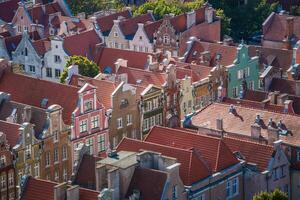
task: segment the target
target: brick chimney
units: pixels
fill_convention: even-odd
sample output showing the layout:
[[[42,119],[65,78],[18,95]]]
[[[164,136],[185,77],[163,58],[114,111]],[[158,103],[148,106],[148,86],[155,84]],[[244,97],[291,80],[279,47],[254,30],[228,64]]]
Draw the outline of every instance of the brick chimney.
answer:
[[[190,29],[194,24],[195,26],[196,20],[196,14],[194,10],[191,11],[187,13],[186,12],[187,20],[187,27],[185,28]]]
[[[278,140],[279,136],[278,129],[270,126],[268,126],[267,132],[267,136],[268,144],[272,144],[273,142]]]
[[[261,137],[261,128],[258,124],[254,123],[256,124],[251,125],[251,137],[255,139],[260,139]]]
[[[67,200],[79,200],[79,186],[77,185],[75,185],[67,189]]]
[[[289,39],[293,36],[294,30],[294,17],[287,17],[286,20],[286,35]]]
[[[221,130],[222,132],[223,128],[223,119],[221,118],[217,118],[216,121],[216,126],[217,130]]]
[[[54,187],[54,200],[64,200],[66,196],[67,183],[66,182],[64,183],[59,184],[55,186]]]

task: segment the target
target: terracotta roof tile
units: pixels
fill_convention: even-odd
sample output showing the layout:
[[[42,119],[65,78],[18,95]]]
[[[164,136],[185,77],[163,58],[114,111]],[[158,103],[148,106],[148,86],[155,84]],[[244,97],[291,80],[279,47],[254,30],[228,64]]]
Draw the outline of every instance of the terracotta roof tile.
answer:
[[[159,20],[151,23],[147,23],[144,25],[144,29],[147,35],[148,39],[152,42],[153,40],[154,34],[158,29],[161,25],[163,21],[164,20]]]
[[[100,68],[100,71],[103,73],[108,66],[112,71],[112,73],[115,73],[115,62],[120,58],[124,59],[128,61],[127,65],[131,67],[142,69],[145,69],[148,59],[148,55],[154,55],[150,53],[137,52],[128,50],[124,50],[111,48],[102,47],[98,53],[97,56],[97,63]]]
[[[160,87],[161,86],[164,84],[165,80],[166,74],[162,73],[149,71],[133,68],[127,67],[123,67],[121,66],[118,71],[117,74],[127,74],[128,82],[128,83],[136,85],[134,84],[136,84],[147,87],[149,84],[153,84]]]
[[[186,77],[184,76],[188,76],[191,77],[192,81],[192,82],[196,82],[208,77],[209,74],[211,69],[210,67],[204,67],[197,65],[199,66],[192,66],[196,68],[196,70],[184,68],[178,67],[176,69],[176,78],[178,79],[182,79]]]
[[[186,62],[190,63],[194,62],[197,64],[201,64],[200,60],[201,54],[202,53],[206,51],[210,52],[211,62],[210,61],[210,66],[215,66],[216,63],[215,60],[217,54],[220,54],[221,56],[220,64],[226,66],[233,64],[233,62],[236,58],[237,47],[233,46],[228,46],[221,44],[215,43],[211,43],[199,41],[194,41],[192,47],[189,51],[186,58]]]
[[[167,181],[167,174],[164,172],[156,170],[143,168],[136,168],[133,175],[127,191],[127,197],[133,194],[134,190],[138,190],[140,192],[141,198],[142,199],[144,200],[161,199],[163,192],[164,187]]]
[[[174,129],[162,127],[153,127],[150,131],[144,141],[158,144],[185,149],[193,149],[199,153],[208,163],[209,169],[213,172],[217,172],[229,167],[239,162],[235,158],[232,153],[224,143],[221,139],[204,135],[194,134],[190,132],[184,130]]]
[[[51,47],[50,40],[47,38],[39,40],[37,40],[32,42],[33,46],[38,54],[38,55],[43,56],[44,56],[45,53],[49,50],[50,50]]]
[[[261,129],[261,135],[266,138],[267,134],[267,126],[271,117],[273,122],[277,124],[281,119],[284,124],[289,132],[286,136],[280,135],[279,139],[283,140],[283,142],[292,145],[299,145],[300,141],[300,123],[299,125],[300,116],[292,114],[285,114],[281,112],[275,112],[266,110],[262,108],[254,108],[246,107],[242,105],[235,104],[236,114],[234,115],[229,113],[230,104],[224,103],[213,103],[197,113],[192,119],[192,123],[193,125],[215,130],[216,130],[216,119],[221,118],[223,119],[223,131],[250,136],[251,136],[251,127],[255,122],[256,115],[259,114],[261,119],[263,120],[263,125]]]
[[[99,199],[98,197],[99,193],[98,191],[90,190],[82,188],[80,188],[79,191],[79,199],[82,200],[95,200]]]
[[[92,27],[92,22],[89,20],[85,19],[81,19],[73,17],[63,16],[59,15],[61,16],[56,16],[52,19],[50,23],[54,26],[58,28],[60,28],[61,23],[65,22],[66,24],[67,22],[68,30],[71,31],[78,33],[85,31]]]
[[[41,107],[41,103],[44,98],[48,99],[47,107],[54,104],[57,104],[63,107],[63,119],[66,124],[71,125],[71,115],[77,104],[77,97],[78,99],[77,91],[80,90],[76,87],[66,85],[52,82],[33,78],[28,76],[5,72],[0,79],[0,91],[6,92],[11,94],[11,99],[18,102],[39,107]],[[14,86],[18,85],[18,87]]]
[[[291,95],[295,95],[296,93],[296,81],[292,80],[283,79],[277,78],[273,78],[270,85],[269,90],[272,91],[280,91],[280,93],[286,93]]]
[[[18,130],[21,126],[18,124],[8,122],[0,120],[0,132],[3,132],[6,136],[6,138],[10,147],[14,147],[17,143],[19,138],[19,130]]]
[[[187,19],[186,14],[182,14],[171,18],[170,21],[170,22],[174,28],[177,33],[180,33],[185,31],[187,27]]]
[[[104,16],[97,18],[97,24],[99,25],[101,32],[108,32],[110,31],[112,27],[114,22],[112,21],[118,19],[120,17],[124,17],[125,19],[130,18],[132,16],[129,10],[125,10],[125,11],[120,12],[105,16]]]
[[[0,3],[0,19],[8,23],[11,22],[15,14],[15,13],[18,8],[18,4],[19,0],[8,0],[10,1],[5,1]]]
[[[65,37],[63,42],[65,50],[67,51],[69,55],[79,55],[84,56],[90,59],[91,60],[95,60],[95,54],[96,44],[102,43],[100,38],[97,34],[94,29],[93,29],[81,33]]]
[[[166,156],[176,158],[179,163],[181,163],[179,173],[182,180],[185,185],[190,185],[193,183],[210,175],[211,173],[205,164],[196,152],[192,150],[178,149],[180,148],[166,146],[148,142],[144,142],[127,138],[123,138],[123,139],[118,146],[117,149],[119,151],[123,150],[128,151],[133,151],[138,152],[144,150],[154,151],[161,153]]]

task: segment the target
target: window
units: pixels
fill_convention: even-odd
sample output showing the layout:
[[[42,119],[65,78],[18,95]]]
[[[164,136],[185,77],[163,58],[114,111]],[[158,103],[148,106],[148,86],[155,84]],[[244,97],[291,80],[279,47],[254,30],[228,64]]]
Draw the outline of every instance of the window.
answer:
[[[35,163],[34,168],[34,177],[37,178],[40,176],[39,171],[39,163]]]
[[[170,44],[170,39],[169,35],[164,35],[163,38],[163,43],[166,44]]]
[[[123,125],[122,118],[118,118],[117,121],[117,128],[119,129],[123,127]]]
[[[243,70],[238,70],[237,78],[240,79],[242,79],[244,74],[243,75]]]
[[[15,195],[14,192],[10,192],[12,193],[9,193],[9,200],[14,200],[15,199]]]
[[[226,198],[229,198],[231,195],[231,185],[230,181],[227,181],[226,186]]]
[[[25,56],[28,56],[28,49],[25,47],[24,53],[25,51]]]
[[[28,31],[28,26],[24,26],[24,30],[27,31]]]
[[[136,132],[135,130],[132,130],[132,137],[133,139],[137,139]]]
[[[94,151],[93,150],[93,138],[88,138],[86,141],[86,145],[88,146],[89,150],[89,154],[92,155]]]
[[[139,51],[142,52],[143,51],[143,47],[141,46],[139,46]]]
[[[91,127],[92,129],[100,127],[99,126],[99,117],[97,116],[93,116],[91,119]]]
[[[145,47],[145,51],[147,54],[148,50],[148,47]]]
[[[143,130],[146,131],[149,129],[149,118],[145,119],[144,118],[143,125]]]
[[[59,171],[57,170],[55,170],[55,181],[59,181]]]
[[[10,187],[14,186],[14,172],[10,172],[8,175],[8,186]]]
[[[131,125],[132,123],[132,114],[128,114],[127,117],[127,125]]]
[[[146,107],[148,111],[151,111],[152,109],[152,102],[151,101],[147,101],[147,107]]]
[[[114,37],[118,37],[118,32],[114,32]]]
[[[205,194],[201,194],[197,199],[198,200],[205,200]]]
[[[84,108],[85,111],[88,111],[92,110],[92,100],[88,100],[90,101],[85,101]]]
[[[58,142],[59,138],[59,134],[58,131],[54,131],[54,135],[53,140],[54,138],[54,143]]]
[[[284,170],[285,166],[284,165],[280,167],[280,178],[281,178],[285,177]]]
[[[237,87],[233,87],[232,93],[233,97],[237,97],[238,95],[238,88]]]
[[[176,184],[174,187],[173,185],[172,194],[172,200],[178,200],[178,189]]]
[[[133,50],[136,51],[137,51],[137,46],[135,45],[133,45]]]
[[[106,151],[105,150],[105,135],[103,134],[99,135],[98,136],[98,152]]]
[[[20,26],[18,26],[17,29],[20,34],[22,31],[22,27]]]
[[[80,133],[86,132],[87,130],[87,120],[83,120],[81,121],[80,122],[80,128],[79,126],[80,130]]]
[[[249,88],[250,90],[254,90],[254,81],[250,81],[249,84]]]
[[[279,179],[279,173],[278,168],[274,168],[272,174],[273,172],[273,180],[275,181]]]
[[[61,72],[61,70],[59,69],[55,69],[55,78],[60,78]]]
[[[121,49],[124,49],[124,44],[121,44]]]
[[[59,160],[58,148],[55,148],[54,151],[54,163],[57,163]]]
[[[45,159],[46,163],[46,167],[50,166],[50,151],[48,151],[45,156],[46,158]]]
[[[68,154],[67,150],[67,146],[65,144],[62,148],[62,159],[65,160],[67,159],[68,155],[66,154]]]
[[[54,55],[54,62],[57,63],[61,63],[61,59],[59,55]]]
[[[118,140],[117,142],[117,137],[113,137],[113,147],[116,147]]]
[[[158,114],[159,125],[162,125],[162,114],[160,114],[162,113]]]
[[[115,44],[115,48],[119,48],[119,45],[116,41]]]
[[[35,67],[36,66],[30,65],[29,66],[29,71],[34,74],[36,72]]]
[[[47,67],[46,70],[46,76],[51,78],[52,76],[52,68]]]
[[[29,144],[30,145],[26,145],[25,148],[25,158],[27,159],[31,158],[31,145]]]
[[[300,162],[300,150],[298,150],[297,153],[297,162]]]
[[[1,176],[1,187],[2,189],[6,189],[6,175],[5,174]]]
[[[67,181],[68,177],[67,176],[67,170],[65,166],[63,169],[63,177],[64,181]]]
[[[1,167],[4,166],[5,166],[6,162],[6,156],[5,155],[1,155],[0,161]]]
[[[238,178],[237,177],[233,179],[232,182],[232,195],[234,196],[238,194]]]
[[[139,39],[142,40],[142,36],[139,36]]]

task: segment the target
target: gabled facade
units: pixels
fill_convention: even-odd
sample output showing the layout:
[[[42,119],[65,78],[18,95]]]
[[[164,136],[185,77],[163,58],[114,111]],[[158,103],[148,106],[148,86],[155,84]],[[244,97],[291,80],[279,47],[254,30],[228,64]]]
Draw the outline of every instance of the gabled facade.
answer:
[[[228,85],[227,90],[227,96],[236,98],[243,94],[245,90],[249,89],[250,90],[257,90],[259,87],[259,68],[258,57],[250,57],[248,53],[248,48],[245,44],[241,43],[237,49],[236,59],[234,61],[232,65],[227,66],[228,73],[228,77],[227,81]]]
[[[19,44],[15,51],[12,54],[12,61],[17,64],[23,69],[25,73],[31,76],[39,78],[42,78],[42,76],[43,58],[39,56],[27,32],[28,31],[24,31],[22,37],[22,39]]]
[[[105,114],[105,109],[103,105],[99,100],[96,92],[97,88],[87,82],[78,92],[79,100],[77,107],[72,114],[73,118],[71,135],[72,147],[72,156],[73,164],[77,163],[78,153],[77,149],[81,143],[86,145],[89,150],[88,154],[97,156],[98,155],[106,156],[106,152],[108,148],[109,141],[108,134],[108,123],[107,118]]]

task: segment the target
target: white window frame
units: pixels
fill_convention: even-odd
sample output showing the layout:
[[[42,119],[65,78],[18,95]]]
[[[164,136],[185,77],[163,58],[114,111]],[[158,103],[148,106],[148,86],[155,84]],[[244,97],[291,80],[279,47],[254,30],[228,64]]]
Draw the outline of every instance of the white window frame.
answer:
[[[89,150],[89,154],[92,155],[94,154],[94,139],[92,136],[91,138],[87,138],[86,141],[86,145],[88,146]]]
[[[100,127],[99,126],[99,117],[98,116],[95,116],[91,117],[91,127],[92,129]]]
[[[47,168],[48,167],[49,167],[51,163],[51,154],[50,151],[46,152],[45,157],[46,164],[45,162]]]
[[[101,152],[106,150],[105,145],[105,134],[101,134],[97,136],[98,138],[97,137],[98,141],[98,152]]]
[[[67,145],[63,145],[62,150],[62,157],[63,161],[68,159],[68,150]]]
[[[81,120],[79,123],[79,132],[82,133],[86,132],[87,130],[87,120],[85,119],[86,120]]]
[[[123,122],[122,118],[118,118],[117,121],[117,129],[119,129],[123,128]]]
[[[54,148],[54,154],[53,152],[54,160],[54,164],[59,163],[59,152],[58,148]]]
[[[93,99],[89,99],[89,100],[84,101],[84,111],[87,112],[93,110]]]
[[[6,174],[2,174],[1,177],[1,190],[6,190]]]
[[[35,163],[34,168],[34,176],[35,178],[39,178],[40,177],[39,164],[40,163]]]
[[[132,125],[132,118],[133,118],[132,114],[127,114],[127,126],[130,125]]]
[[[239,193],[239,181],[238,177],[234,177],[236,178],[232,179],[232,185],[231,183],[232,188],[231,193],[232,196],[237,196]],[[234,193],[234,187],[237,187],[235,188],[236,190]]]

